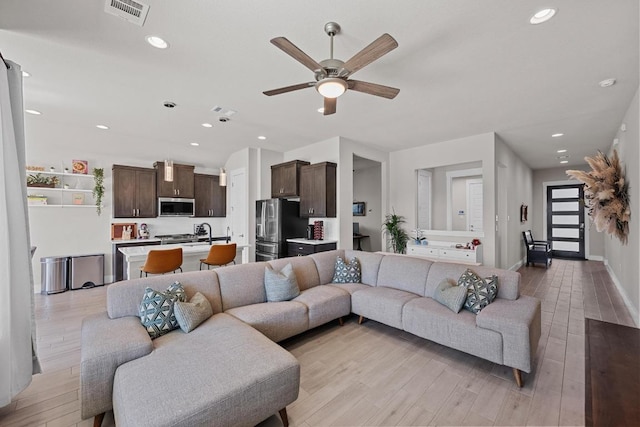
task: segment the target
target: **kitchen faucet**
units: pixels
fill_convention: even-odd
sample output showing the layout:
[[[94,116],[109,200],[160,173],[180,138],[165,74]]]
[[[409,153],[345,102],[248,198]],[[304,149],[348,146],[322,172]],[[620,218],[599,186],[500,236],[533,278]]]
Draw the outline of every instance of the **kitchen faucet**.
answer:
[[[198,227],[197,225],[198,229],[202,229],[202,227],[206,225],[208,228],[208,244],[211,245],[212,245],[212,233],[210,224],[206,223],[199,224]]]

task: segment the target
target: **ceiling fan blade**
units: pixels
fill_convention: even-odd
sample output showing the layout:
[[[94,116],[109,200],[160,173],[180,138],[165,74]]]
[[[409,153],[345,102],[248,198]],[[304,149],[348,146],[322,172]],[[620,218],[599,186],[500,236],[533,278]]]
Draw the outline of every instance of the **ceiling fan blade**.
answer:
[[[325,74],[323,67],[317,62],[310,57],[304,52],[287,39],[284,37],[278,37],[271,40],[270,42],[277,47],[286,53],[309,69],[314,72],[320,70]]]
[[[389,34],[385,33],[355,55],[344,64],[344,68],[348,70],[350,75],[352,74],[396,48],[398,45],[397,41],[391,36]]]
[[[355,80],[347,80],[349,89],[360,92],[382,97],[389,99],[395,98],[400,91],[400,89],[382,85],[366,82]]]
[[[324,106],[323,115],[330,115],[336,113],[337,99],[338,98],[326,98],[325,96],[324,101]]]
[[[268,96],[271,96],[285,93],[298,90],[303,89],[314,86],[316,82],[307,82],[309,83],[305,83],[289,86],[276,89],[265,91],[262,93]]]

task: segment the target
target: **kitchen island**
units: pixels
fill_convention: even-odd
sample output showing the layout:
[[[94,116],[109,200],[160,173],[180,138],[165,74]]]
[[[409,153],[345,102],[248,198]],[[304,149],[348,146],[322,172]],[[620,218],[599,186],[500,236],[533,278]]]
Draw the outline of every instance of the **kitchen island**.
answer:
[[[182,269],[184,272],[191,271],[197,271],[200,267],[200,259],[206,258],[210,249],[210,245],[206,242],[198,242],[194,243],[190,243],[159,245],[137,246],[122,247],[118,249],[124,255],[124,280],[131,279],[140,277],[140,267],[144,265],[148,254],[150,250],[166,250],[181,247],[183,251],[183,260]],[[248,262],[249,245],[245,244],[237,244],[237,249],[236,264],[244,263]],[[226,243],[222,241],[214,241],[213,245]]]

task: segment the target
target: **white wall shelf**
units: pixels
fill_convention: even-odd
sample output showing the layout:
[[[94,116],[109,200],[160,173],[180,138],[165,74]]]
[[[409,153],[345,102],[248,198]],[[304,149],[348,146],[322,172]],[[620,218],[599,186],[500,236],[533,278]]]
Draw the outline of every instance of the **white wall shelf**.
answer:
[[[27,186],[27,196],[41,195],[46,197],[46,204],[29,203],[28,207],[59,207],[72,208],[95,207],[93,196],[94,179],[93,175],[78,174],[69,172],[64,172],[38,171],[26,170],[26,176],[39,174],[45,176],[52,176],[59,177],[59,183],[54,187],[47,187]],[[73,202],[79,199],[83,202]]]

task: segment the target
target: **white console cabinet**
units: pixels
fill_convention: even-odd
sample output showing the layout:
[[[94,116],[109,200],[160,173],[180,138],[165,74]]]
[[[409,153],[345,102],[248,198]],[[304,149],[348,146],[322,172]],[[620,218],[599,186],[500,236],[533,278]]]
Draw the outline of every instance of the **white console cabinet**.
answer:
[[[482,265],[482,245],[477,246],[473,249],[455,248],[456,243],[446,242],[438,242],[430,241],[429,245],[418,245],[409,243],[407,246],[407,255],[422,257],[438,261],[446,261],[478,265]]]

